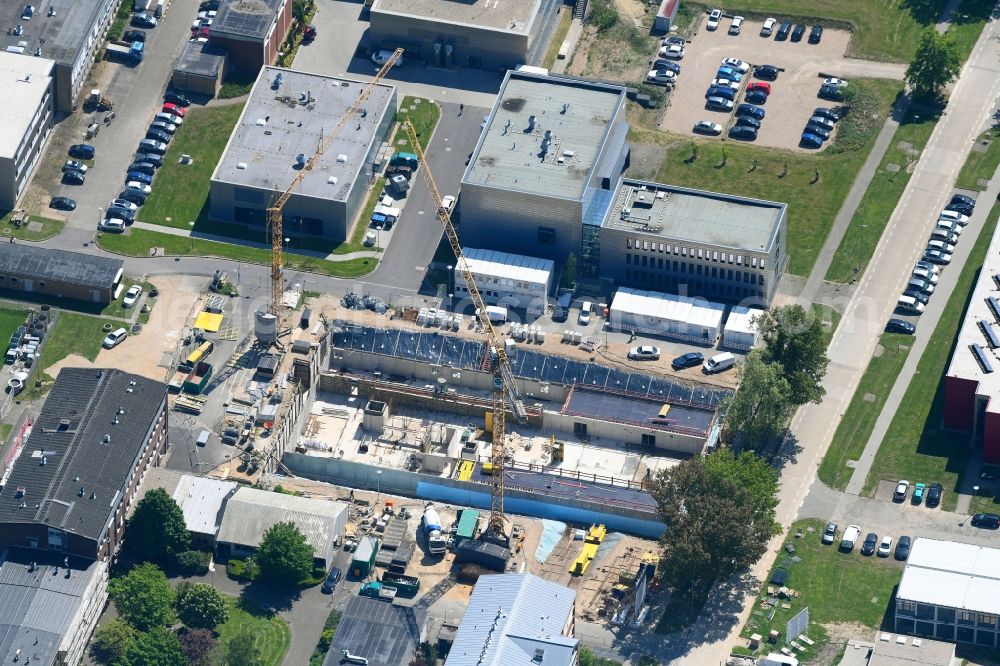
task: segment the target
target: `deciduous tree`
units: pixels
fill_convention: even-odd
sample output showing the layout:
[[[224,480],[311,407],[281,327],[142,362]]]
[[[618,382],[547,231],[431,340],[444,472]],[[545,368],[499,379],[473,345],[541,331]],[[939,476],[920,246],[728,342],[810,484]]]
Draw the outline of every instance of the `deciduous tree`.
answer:
[[[274,525],[267,530],[258,549],[256,560],[260,568],[260,576],[267,580],[287,585],[296,585],[311,574],[313,561],[313,549],[299,529],[291,522],[282,522]]]
[[[263,666],[261,649],[256,645],[255,636],[250,631],[244,630],[228,640],[225,646],[225,666]]]
[[[764,362],[762,350],[753,350],[738,367],[738,390],[722,405],[725,416],[723,435],[726,441],[744,448],[759,450],[770,437],[782,431],[787,423],[793,408],[793,403],[790,397],[791,390],[779,364]]]
[[[171,625],[177,619],[174,610],[175,595],[163,571],[151,563],[145,563],[135,567],[124,576],[110,581],[109,586],[110,598],[115,604],[120,616],[132,626],[143,631],[151,628]]]
[[[135,512],[128,521],[125,536],[126,546],[130,555],[138,561],[149,561],[165,566],[172,566],[178,554],[190,549],[190,538],[182,511],[176,501],[161,488],[149,490],[137,504]]]
[[[908,67],[905,75],[907,83],[912,87],[914,96],[918,98],[938,99],[945,86],[957,77],[961,69],[961,58],[954,40],[948,34],[939,34],[933,29],[926,29],[922,36],[913,60]]]
[[[211,656],[218,643],[212,630],[185,628],[178,636],[182,650],[187,658],[190,666],[207,666],[210,662]]]
[[[178,588],[176,607],[179,618],[187,626],[193,628],[213,629],[228,620],[229,610],[223,595],[208,584],[184,584]]]
[[[790,389],[789,398],[795,406],[810,402],[821,402],[826,390],[821,385],[829,360],[826,354],[823,326],[818,316],[798,305],[778,307],[760,317],[758,326],[765,345],[763,349],[763,361],[771,363],[778,363]]]
[[[158,627],[142,633],[127,647],[115,666],[187,666],[188,662],[176,634],[162,627]]]
[[[107,623],[98,626],[94,633],[90,648],[92,656],[98,661],[105,664],[113,664],[121,657],[130,643],[134,641],[137,635],[137,631],[121,618],[115,618]]]

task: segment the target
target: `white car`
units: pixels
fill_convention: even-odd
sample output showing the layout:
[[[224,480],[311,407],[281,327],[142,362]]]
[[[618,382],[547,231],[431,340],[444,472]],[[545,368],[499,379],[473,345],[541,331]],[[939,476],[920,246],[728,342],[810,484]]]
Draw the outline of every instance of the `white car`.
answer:
[[[969,221],[969,217],[956,211],[944,210],[939,215],[939,220],[949,220],[954,221],[963,226],[967,225]]]
[[[963,232],[963,227],[953,220],[938,220],[935,225],[935,229],[950,232],[959,235]]]
[[[938,250],[949,254],[953,254],[955,250],[955,245],[942,240],[930,240],[927,245],[927,250]]]
[[[713,9],[710,13],[706,26],[706,29],[712,31],[716,30],[718,27],[722,17],[722,10],[718,9]]]
[[[934,285],[935,285],[939,282],[940,278],[939,274],[931,271],[927,269],[918,267],[912,271],[912,276],[926,281]]]
[[[154,115],[154,122],[162,122],[171,124],[179,127],[183,124],[184,118],[172,113],[160,112]]]
[[[669,70],[650,70],[648,73],[646,78],[647,82],[662,84],[672,84],[676,82],[676,74]]]
[[[908,480],[900,480],[897,484],[896,488],[894,492],[894,500],[901,501],[905,499],[910,485]]]
[[[712,81],[711,86],[726,87],[730,88],[735,91],[739,90],[742,84],[727,79],[721,78],[717,78]]]
[[[662,57],[678,60],[683,59],[685,52],[684,48],[682,46],[675,44],[661,47],[659,51],[659,56]]]
[[[132,211],[138,211],[138,205],[133,202],[123,199],[118,198],[114,200],[110,203],[109,208],[121,208]]]
[[[79,171],[83,173],[87,172],[89,167],[81,161],[77,160],[68,160],[63,167],[63,171],[70,170],[74,170]]]
[[[101,231],[113,233],[120,233],[124,232],[126,225],[124,220],[117,218],[105,218],[100,222],[99,227]]]
[[[776,24],[776,19],[769,17],[763,23],[760,35],[763,37],[768,37],[771,35]]]
[[[845,80],[837,78],[828,78],[824,80],[823,84],[826,85],[838,87],[843,87],[848,85],[848,82]]]
[[[717,135],[721,134],[722,130],[721,124],[706,120],[702,120],[696,122],[693,128],[694,132],[711,135]]]
[[[578,323],[585,326],[589,324],[593,310],[593,303],[589,301],[584,301],[581,305],[581,310],[578,319]]]
[[[444,212],[451,213],[455,203],[456,197],[452,195],[447,195],[442,199],[441,210]]]
[[[128,335],[126,328],[120,328],[109,333],[103,341],[103,346],[108,349],[112,349],[123,341]]]
[[[722,66],[726,66],[738,70],[742,74],[749,72],[750,65],[744,61],[736,58],[725,58],[722,62]]]
[[[126,190],[136,191],[148,196],[151,192],[151,186],[137,181],[129,181],[126,185]]]
[[[380,67],[386,63],[395,51],[383,49],[373,54],[371,60]],[[403,58],[401,55],[394,63],[394,67],[401,67],[403,64]]]
[[[123,308],[130,308],[134,306],[142,294],[142,288],[138,285],[134,285],[128,289],[123,299]]]
[[[728,33],[731,35],[740,35],[742,25],[745,19],[743,16],[738,15],[733,17]]]
[[[660,348],[653,346],[639,346],[629,349],[628,358],[634,360],[658,360],[660,356]]]
[[[880,557],[887,557],[890,555],[893,539],[888,536],[884,536],[881,541],[876,554]]]

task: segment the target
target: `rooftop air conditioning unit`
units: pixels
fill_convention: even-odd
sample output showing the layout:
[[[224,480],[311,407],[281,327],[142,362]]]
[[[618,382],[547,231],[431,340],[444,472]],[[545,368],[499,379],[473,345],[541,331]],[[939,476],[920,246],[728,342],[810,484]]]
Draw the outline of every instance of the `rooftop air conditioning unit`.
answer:
[[[237,165],[237,169],[240,170],[246,170],[248,166],[246,162],[239,162]]]

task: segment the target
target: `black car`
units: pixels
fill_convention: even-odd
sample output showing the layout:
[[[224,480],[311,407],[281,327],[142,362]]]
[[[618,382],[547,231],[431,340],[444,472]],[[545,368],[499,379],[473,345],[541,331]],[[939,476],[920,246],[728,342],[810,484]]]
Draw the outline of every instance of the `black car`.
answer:
[[[169,143],[172,137],[167,133],[153,128],[149,128],[144,138],[155,140],[165,144]]]
[[[123,191],[118,196],[118,198],[134,203],[140,206],[144,205],[147,199],[147,196],[135,191]]]
[[[144,13],[133,14],[131,24],[137,27],[151,29],[156,27],[156,20],[155,18]]]
[[[142,161],[144,162],[134,162],[127,167],[126,172],[137,172],[151,176],[155,175],[156,167],[153,163]]]
[[[93,145],[85,144],[75,144],[70,146],[68,153],[70,157],[81,159],[91,160],[95,158],[96,151]]]
[[[754,76],[760,79],[771,81],[775,80],[778,77],[779,71],[776,66],[764,64],[766,65],[760,65],[755,68]]]
[[[783,41],[787,39],[791,28],[791,22],[787,21],[782,21],[776,33],[775,38],[776,41]]]
[[[905,320],[894,318],[890,318],[885,327],[886,332],[910,335],[914,334],[916,329],[915,325]]]
[[[85,175],[83,172],[76,170],[68,170],[63,173],[62,182],[66,184],[75,185],[83,185],[85,181]]]
[[[947,211],[951,211],[959,213],[963,215],[971,217],[974,211],[974,208],[975,207],[960,203],[951,203],[944,209]]]
[[[908,289],[903,292],[903,296],[908,296],[925,305],[929,304],[930,296],[923,292],[916,289]]]
[[[896,560],[905,561],[908,557],[910,550],[912,541],[909,536],[900,536],[897,542],[894,556]]]
[[[750,141],[756,140],[758,132],[756,128],[748,126],[733,126],[729,132],[729,137],[734,139]]]
[[[122,36],[122,41],[130,43],[135,42],[145,42],[147,33],[140,30],[126,30]]]
[[[75,210],[77,204],[75,200],[67,197],[58,196],[52,198],[50,202],[50,207],[57,210],[70,211]]]
[[[839,86],[825,84],[820,87],[818,95],[820,98],[835,101],[843,101],[843,92]]]
[[[326,579],[322,586],[321,591],[328,594],[332,593],[334,590],[341,577],[341,572],[339,568],[334,566],[330,570]]]
[[[106,217],[111,218],[118,218],[130,223],[135,221],[136,211],[129,209],[115,206],[107,209],[106,213]]]
[[[165,102],[176,104],[182,107],[187,107],[191,105],[191,100],[180,94],[172,92],[167,92],[164,97]]]
[[[861,554],[868,556],[874,554],[878,544],[878,537],[876,533],[868,533],[861,549]]]
[[[819,117],[827,119],[835,123],[840,119],[841,115],[840,111],[836,108],[818,107],[814,109],[812,116]]]
[[[822,126],[811,123],[805,127],[805,133],[812,134],[821,138],[825,141],[830,138],[830,131],[826,128]]]
[[[678,75],[681,71],[681,66],[675,62],[671,60],[663,58],[657,58],[652,62],[651,69],[657,71],[666,70],[671,71]]]
[[[988,529],[996,529],[1000,528],[1000,518],[997,514],[985,513],[973,515],[971,522],[972,526]]]
[[[821,25],[817,25],[812,28],[809,35],[808,43],[813,44],[819,44],[821,40],[823,32],[823,28]]]
[[[763,90],[754,90],[746,93],[744,99],[746,102],[757,105],[762,105],[766,103],[768,96]]]
[[[937,483],[933,483],[928,488],[926,498],[926,506],[932,508],[937,506],[940,504],[943,488],[941,484]]]
[[[735,125],[740,126],[744,126],[751,127],[759,131],[761,124],[759,120],[751,116],[741,115],[736,117],[735,121]]]
[[[791,34],[791,42],[800,42],[804,34],[806,29],[804,25],[798,23],[795,27]]]
[[[221,0],[206,0],[199,5],[199,11],[217,11],[221,4]]]
[[[163,156],[152,153],[146,153],[138,152],[134,158],[134,163],[148,163],[157,168],[162,167],[163,161]]]
[[[975,208],[976,200],[966,195],[959,194],[955,194],[951,199],[950,204],[963,204]]]
[[[735,98],[735,91],[731,88],[727,86],[710,86],[707,90],[705,95],[706,99],[712,97],[719,97],[733,101]]]
[[[752,104],[744,103],[737,106],[737,115],[748,115],[756,118],[761,121],[765,116],[765,111],[764,109]]]
[[[703,364],[704,360],[703,354],[699,352],[689,352],[677,357],[673,360],[671,365],[674,370],[679,370],[691,367],[700,366]]]

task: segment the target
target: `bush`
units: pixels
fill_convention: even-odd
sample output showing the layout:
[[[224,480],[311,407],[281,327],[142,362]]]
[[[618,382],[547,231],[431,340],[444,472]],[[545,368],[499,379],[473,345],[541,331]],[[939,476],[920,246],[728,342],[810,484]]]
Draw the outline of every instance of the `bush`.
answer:
[[[107,664],[113,663],[119,659],[138,634],[130,625],[120,618],[116,618],[105,624],[98,626],[93,635],[90,647],[91,654],[96,661]]]
[[[229,610],[224,598],[216,589],[206,584],[194,584],[183,583],[178,587],[176,609],[180,620],[188,627],[198,629],[214,629],[219,625],[225,623],[229,617]]]
[[[619,15],[614,5],[613,0],[596,0],[592,4],[592,11],[587,21],[595,26],[599,32],[605,31],[615,26],[619,20]]]
[[[842,106],[847,113],[840,122],[834,141],[828,150],[834,153],[841,153],[861,149],[879,132],[885,120],[884,114],[880,113],[878,95],[863,81],[853,82],[845,91]]]
[[[176,558],[176,565],[179,573],[184,576],[198,576],[207,574],[209,562],[211,557],[210,553],[194,550],[180,552]]]
[[[324,661],[341,618],[341,612],[337,610],[331,610],[325,623],[321,636],[309,662],[310,666],[321,666]]]
[[[259,574],[259,567],[253,558],[247,558],[246,560],[230,559],[226,566],[227,573],[230,577],[238,580],[251,581],[255,580]]]

